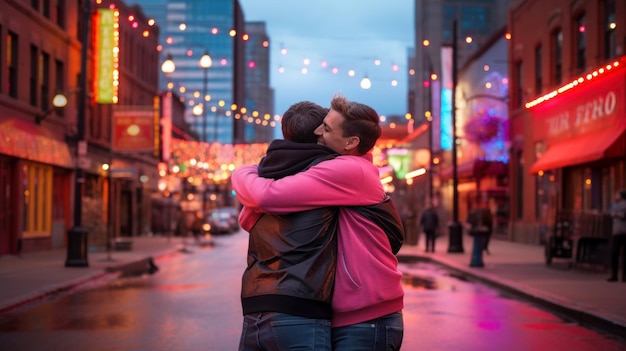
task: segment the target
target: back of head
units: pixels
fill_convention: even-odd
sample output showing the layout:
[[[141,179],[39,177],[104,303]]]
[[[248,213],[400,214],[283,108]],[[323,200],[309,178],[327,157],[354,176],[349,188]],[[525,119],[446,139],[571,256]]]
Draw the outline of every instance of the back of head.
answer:
[[[322,124],[324,118],[328,112],[328,109],[309,101],[301,101],[290,106],[288,110],[284,113],[281,121],[284,140],[300,143],[317,143],[317,137],[314,133],[315,129]]]
[[[374,109],[367,105],[360,103],[349,101],[344,96],[336,95],[331,102],[331,108],[341,114],[344,118],[342,127],[344,137],[353,136],[359,137],[358,153],[363,155],[371,150],[382,133],[382,130],[379,123],[379,117],[377,113]]]
[[[617,193],[622,200],[626,200],[626,189],[620,189],[622,190],[618,190]]]

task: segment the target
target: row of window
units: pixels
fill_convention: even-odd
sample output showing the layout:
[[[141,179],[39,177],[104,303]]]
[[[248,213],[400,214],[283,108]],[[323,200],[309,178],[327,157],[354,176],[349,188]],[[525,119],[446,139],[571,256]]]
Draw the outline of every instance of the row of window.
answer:
[[[615,0],[602,0],[601,32],[597,33],[601,38],[601,49],[603,60],[608,60],[618,57],[616,30],[616,7]],[[588,40],[587,23],[587,17],[585,13],[580,13],[574,18],[572,34],[574,66],[579,74],[587,68],[587,44]],[[563,32],[561,28],[554,29],[549,38],[550,85],[559,86],[563,81]],[[535,96],[544,91],[544,71],[543,66],[545,54],[541,43],[535,48],[534,57],[534,80]],[[521,61],[516,63],[514,71],[515,75],[514,106],[520,108],[524,101],[522,76],[523,72],[523,65]]]

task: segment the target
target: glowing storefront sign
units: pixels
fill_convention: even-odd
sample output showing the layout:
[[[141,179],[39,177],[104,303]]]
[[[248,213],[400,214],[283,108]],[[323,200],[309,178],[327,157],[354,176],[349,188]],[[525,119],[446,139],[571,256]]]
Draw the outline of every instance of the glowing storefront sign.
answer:
[[[440,104],[441,102],[441,112],[440,137],[441,149],[446,150],[452,150],[452,115],[453,111],[452,102],[452,48],[448,47],[441,48],[441,57],[442,71],[441,78],[442,82],[441,97]]]
[[[119,42],[119,12],[116,10],[102,8],[98,10],[94,18],[95,34],[94,40],[96,57],[95,64],[94,94],[96,103],[107,104],[113,104],[118,102],[118,94],[119,75],[118,64]]]

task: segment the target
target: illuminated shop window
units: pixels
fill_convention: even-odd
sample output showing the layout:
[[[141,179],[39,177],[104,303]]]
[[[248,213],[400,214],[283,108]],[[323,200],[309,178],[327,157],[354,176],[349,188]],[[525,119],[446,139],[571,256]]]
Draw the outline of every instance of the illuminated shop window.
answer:
[[[51,212],[52,190],[52,167],[34,163],[25,163],[22,168],[21,180],[23,195],[23,238],[48,236],[51,230]]]

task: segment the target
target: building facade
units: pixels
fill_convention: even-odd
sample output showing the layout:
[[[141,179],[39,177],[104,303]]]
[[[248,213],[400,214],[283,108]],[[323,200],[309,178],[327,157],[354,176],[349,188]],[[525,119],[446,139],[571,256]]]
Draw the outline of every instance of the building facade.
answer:
[[[150,25],[141,12],[118,1],[100,1],[86,9],[82,1],[19,2],[1,0],[0,27],[0,122],[0,233],[0,255],[61,248],[67,245],[67,230],[80,225],[88,229],[89,246],[104,247],[109,239],[119,236],[134,236],[147,231],[150,221],[150,193],[157,190],[156,168],[158,155],[154,139],[154,124],[138,131],[137,137],[150,140],[147,150],[136,152],[116,146],[114,134],[118,127],[112,118],[117,112],[141,106],[154,110],[154,98],[157,92],[157,77],[153,74],[158,68],[158,28]],[[114,50],[102,49],[106,45],[119,46],[119,54],[106,62],[101,59],[101,53],[110,54]],[[56,109],[56,93],[62,93],[66,100],[66,106]],[[117,37],[112,29],[114,17],[120,18]],[[105,15],[100,9],[116,9]],[[86,69],[85,76],[80,75],[83,63]],[[101,25],[105,17],[110,28]],[[106,73],[116,78],[107,80]],[[102,41],[106,33],[109,42]],[[82,55],[84,44],[87,55]],[[104,27],[107,32],[97,32]],[[73,198],[80,193],[78,201]]]
[[[246,32],[251,36],[246,45],[246,60],[248,64],[246,79],[246,106],[249,110],[247,114],[252,117],[255,113],[258,118],[250,118],[245,127],[244,139],[249,143],[259,143],[270,142],[274,137],[273,123],[274,119],[274,91],[270,85],[270,40],[266,28],[265,22],[246,22]]]
[[[428,124],[428,133],[423,133],[417,138],[427,140],[432,161],[427,181],[422,180],[415,186],[422,187],[416,191],[433,195],[425,203],[434,202],[439,208],[443,223],[453,219],[463,221],[468,209],[477,197],[488,194],[494,212],[506,198],[502,191],[504,179],[496,180],[503,172],[502,161],[487,161],[488,155],[478,141],[469,142],[464,135],[464,125],[483,107],[488,106],[492,112],[497,110],[500,117],[506,120],[506,102],[502,90],[496,93],[486,92],[484,85],[492,80],[496,83],[498,73],[501,78],[506,78],[506,43],[503,37],[503,29],[506,25],[508,9],[516,0],[417,0],[415,4],[415,51],[410,60],[410,74],[409,109],[414,119],[417,130],[421,124]],[[457,161],[458,203],[455,210],[453,195],[452,114],[456,110]],[[456,93],[456,108],[452,107],[452,46],[456,49],[459,86]],[[489,60],[490,71],[485,71],[481,61]],[[485,95],[495,95],[497,99],[490,98]],[[503,87],[501,79],[496,86]],[[454,22],[456,22],[456,34],[454,34]],[[424,204],[418,204],[419,209],[423,208]],[[453,218],[456,211],[458,218]]]
[[[516,5],[509,14],[509,29],[511,34],[509,74],[511,78],[510,89],[511,147],[511,236],[513,240],[534,243],[544,242],[554,225],[556,215],[561,211],[573,211],[582,215],[599,216],[607,210],[617,189],[626,187],[626,59],[624,50],[626,43],[626,2],[614,0],[560,0],[549,2],[533,0],[525,0]],[[583,233],[594,236],[603,233]]]

